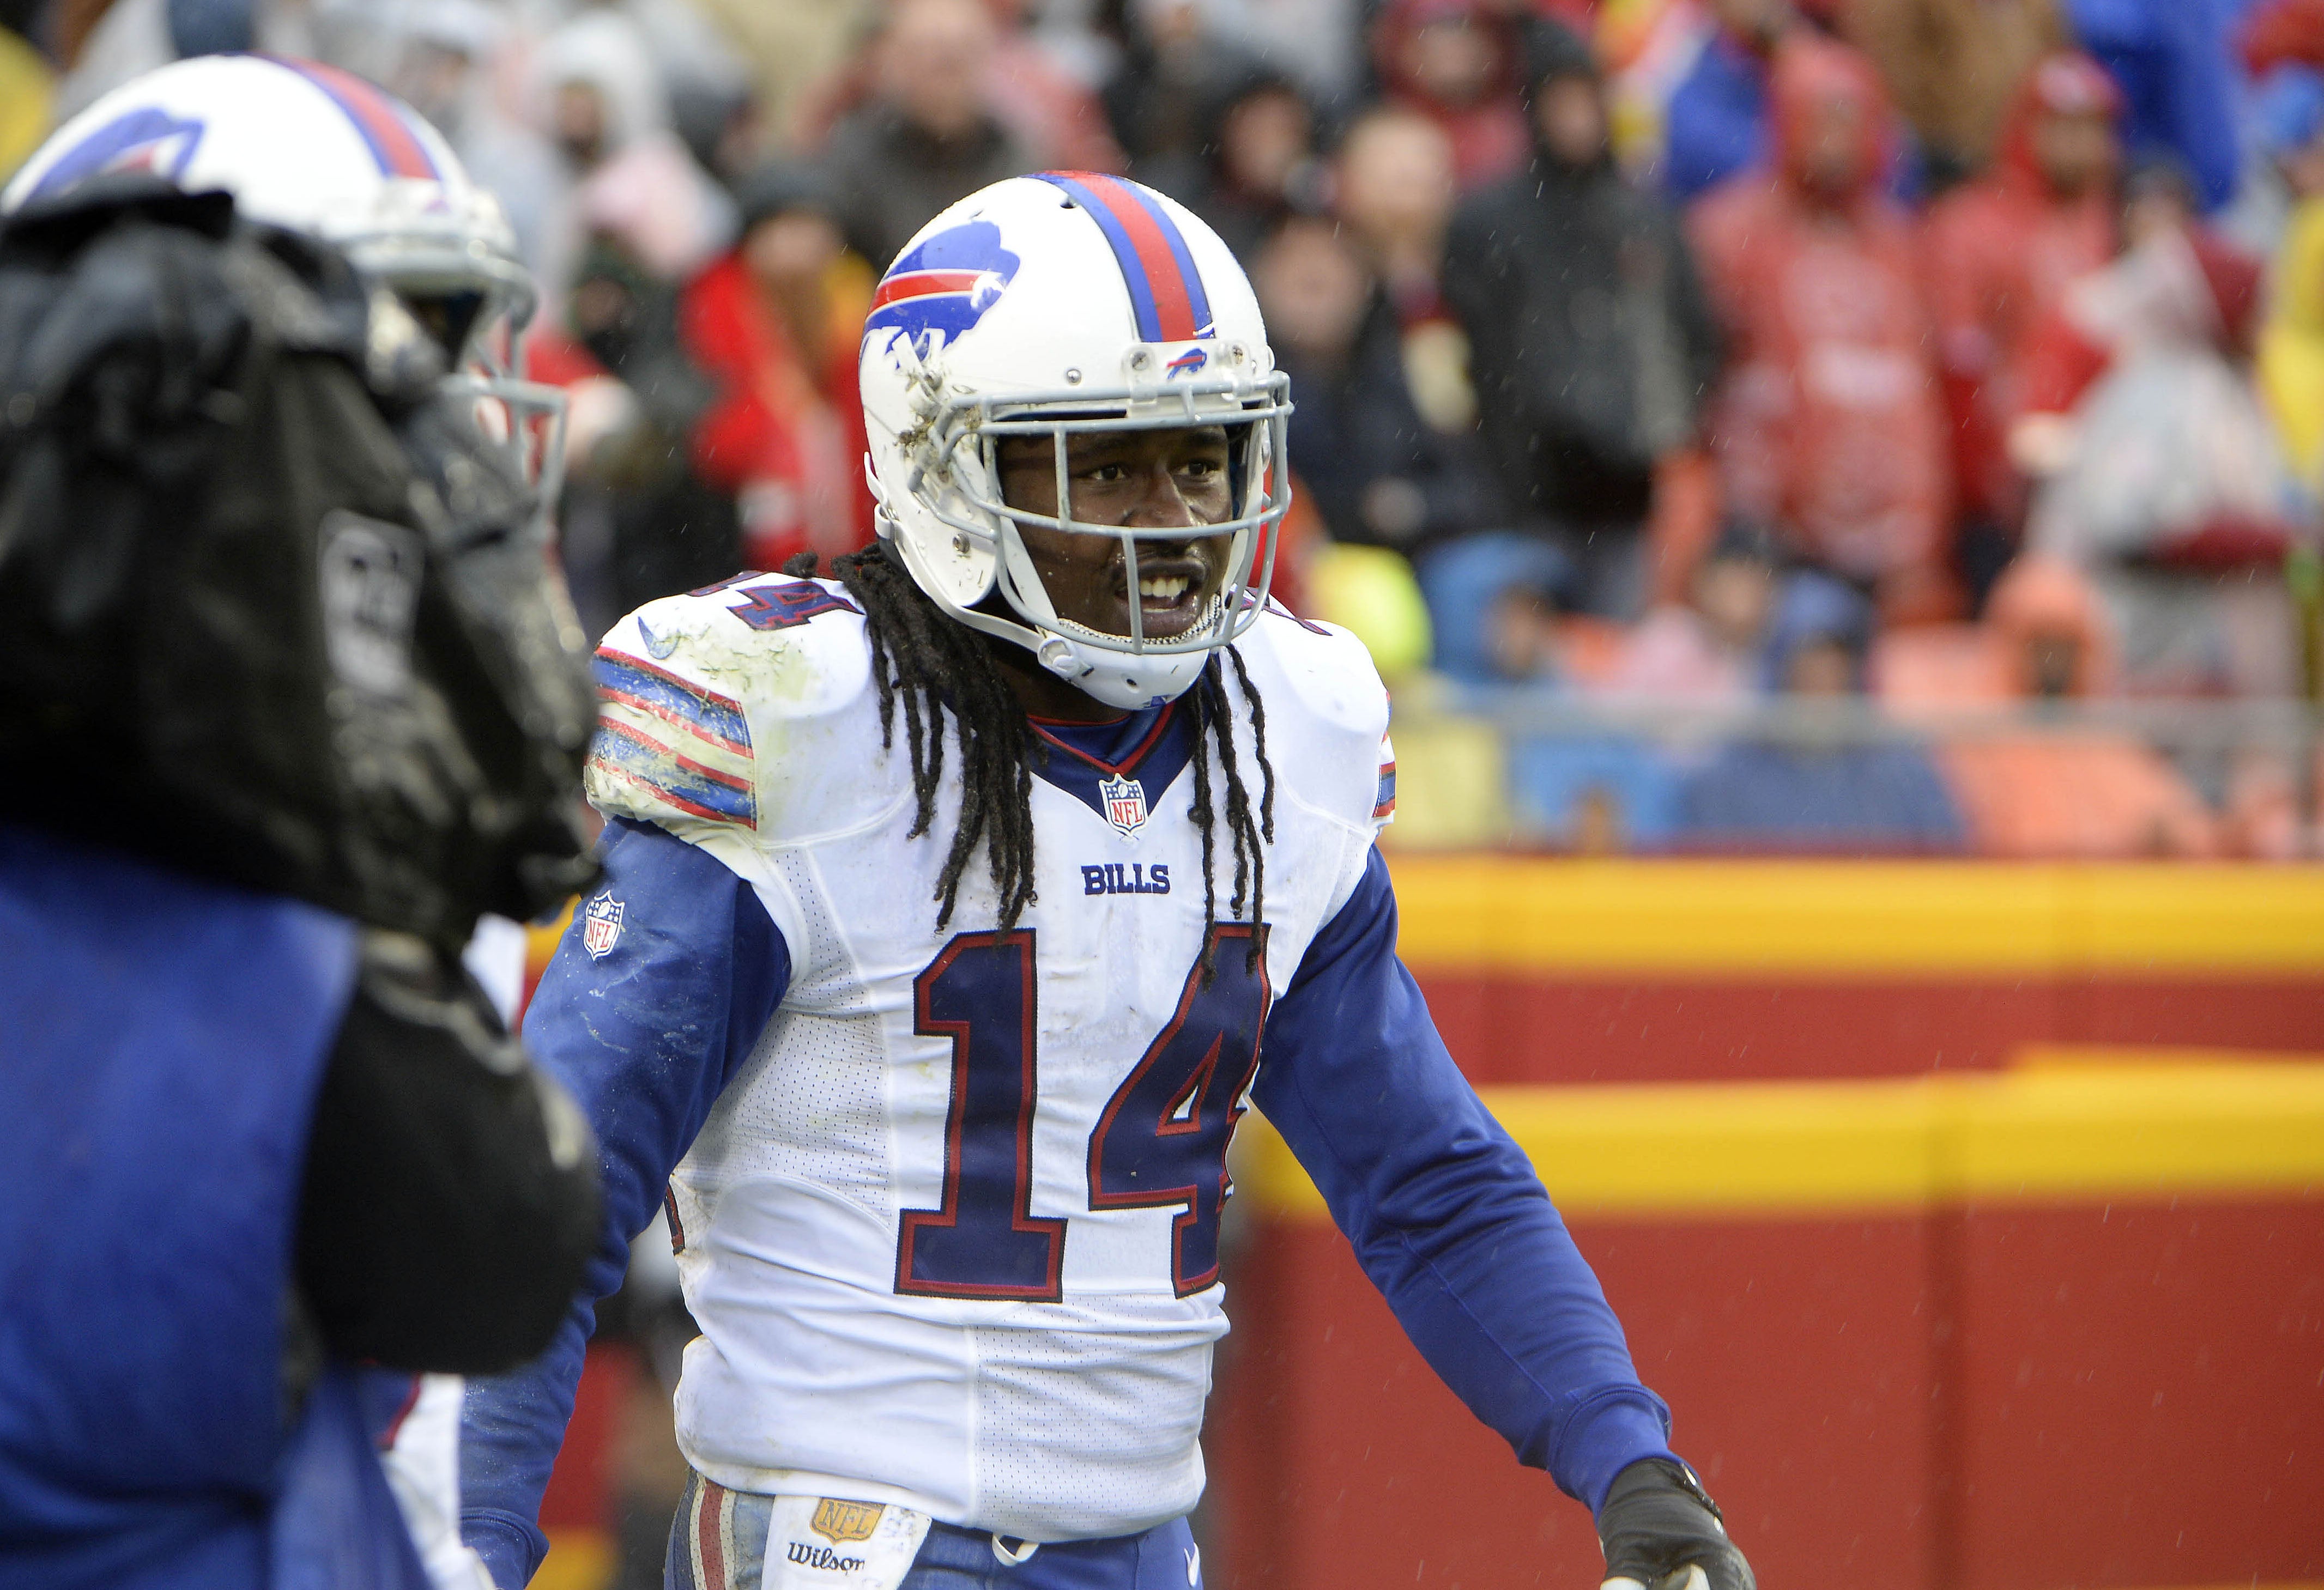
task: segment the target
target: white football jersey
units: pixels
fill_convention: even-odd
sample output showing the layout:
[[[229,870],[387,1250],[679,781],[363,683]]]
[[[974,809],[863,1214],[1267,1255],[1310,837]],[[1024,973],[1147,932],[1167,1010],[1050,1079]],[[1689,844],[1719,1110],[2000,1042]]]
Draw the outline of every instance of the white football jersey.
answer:
[[[1213,974],[1204,979],[1204,864],[1186,750],[1213,755],[1218,916],[1228,917],[1235,869],[1216,755],[1167,723],[1111,767],[1055,744],[1033,784],[1038,897],[1005,934],[980,847],[948,927],[937,929],[936,885],[961,805],[958,748],[946,734],[944,786],[932,833],[911,838],[916,804],[899,701],[892,749],[884,748],[863,619],[837,584],[755,576],[649,605],[614,628],[598,655],[604,713],[588,788],[603,812],[655,823],[709,852],[751,886],[788,947],[792,976],[775,1016],[673,1175],[670,1205],[686,1299],[704,1334],[687,1348],[677,1406],[680,1447],[705,1476],[735,1490],[893,1501],[951,1522],[1040,1541],[1123,1535],[1184,1515],[1204,1486],[1197,1436],[1222,1316],[1217,1247],[1226,1143],[1247,1101],[1264,1020],[1314,936],[1355,891],[1388,806],[1387,698],[1363,647],[1347,633],[1269,611],[1239,645],[1265,710],[1276,836],[1265,850],[1265,923],[1220,925]],[[1250,717],[1229,671],[1239,768],[1255,805],[1262,787]]]

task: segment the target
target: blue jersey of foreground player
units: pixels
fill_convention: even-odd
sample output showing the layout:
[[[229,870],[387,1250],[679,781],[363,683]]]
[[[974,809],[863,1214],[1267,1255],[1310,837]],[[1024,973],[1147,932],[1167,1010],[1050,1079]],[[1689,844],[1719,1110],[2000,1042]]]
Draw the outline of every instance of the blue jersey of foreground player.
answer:
[[[677,1405],[680,1448],[706,1482],[743,1494],[855,1499],[1033,1542],[1133,1537],[1184,1515],[1202,1491],[1199,1421],[1222,1317],[1217,1237],[1234,1120],[1254,1101],[1292,1145],[1410,1337],[1449,1385],[1517,1451],[1594,1509],[1625,1465],[1667,1452],[1665,1409],[1637,1380],[1616,1320],[1527,1163],[1453,1066],[1395,951],[1396,908],[1374,841],[1392,805],[1385,695],[1359,642],[1270,612],[1238,645],[1265,710],[1275,786],[1264,923],[1205,920],[1201,840],[1189,814],[1194,725],[1175,704],[1095,728],[1036,725],[1048,745],[1033,786],[1038,900],[1003,933],[989,882],[973,867],[950,926],[936,927],[935,887],[961,795],[951,778],[931,837],[914,838],[909,759],[882,748],[863,620],[839,586],[773,580],[653,603],[615,629],[598,656],[604,714],[590,791],[610,818],[604,886],[585,901],[531,1007],[527,1041],[587,1110],[603,1144],[610,1227],[592,1284],[600,1295],[619,1283],[630,1239],[667,1196],[687,1302],[705,1333],[688,1347]],[[466,1534],[504,1586],[522,1583],[544,1548],[532,1518],[573,1398],[590,1309],[585,1299],[558,1344],[530,1371],[468,1388],[462,1454]],[[1240,721],[1239,759],[1250,780],[1258,748]]]
[[[355,1372],[327,1367],[311,1385],[285,1384],[287,1305],[309,1119],[357,970],[355,925],[312,906],[223,887],[45,833],[0,824],[0,1047],[12,1098],[0,1117],[0,1584],[239,1590],[417,1590],[426,1582],[375,1457]]]

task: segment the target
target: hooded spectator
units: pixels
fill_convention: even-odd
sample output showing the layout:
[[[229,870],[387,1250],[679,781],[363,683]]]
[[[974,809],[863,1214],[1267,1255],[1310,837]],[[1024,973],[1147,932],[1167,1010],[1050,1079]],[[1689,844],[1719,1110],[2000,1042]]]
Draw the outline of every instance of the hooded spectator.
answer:
[[[2122,101],[2110,78],[2087,56],[2061,51],[2043,58],[2020,85],[2005,122],[1996,166],[1985,178],[1945,195],[1928,215],[1923,244],[1929,299],[1937,326],[1961,512],[1974,544],[1999,544],[1995,574],[2023,523],[2025,486],[2006,456],[2006,428],[2023,402],[2022,363],[2033,328],[2058,304],[2069,284],[2114,255],[2118,153],[2114,129]],[[1972,584],[1990,583],[1972,570]]]
[[[1925,753],[1907,742],[1853,740],[1836,721],[1828,738],[1742,742],[1731,745],[1688,777],[1679,794],[1679,843],[1687,848],[1834,853],[1944,852],[1960,850],[1964,833],[1960,813]],[[1816,573],[1799,573],[1786,582],[1779,598],[1764,667],[1771,692],[1838,713],[1864,691],[1873,611],[1865,599],[1846,584]]]
[[[1456,180],[1465,193],[1505,177],[1523,165],[1530,142],[1519,86],[1525,69],[1521,37],[1507,10],[1479,0],[1389,0],[1374,24],[1373,55],[1387,102],[1425,115],[1438,124],[1452,141]]]
[[[1963,810],[1975,848],[1982,854],[2025,857],[2204,856],[2217,851],[2219,824],[2170,761],[2134,737],[2070,726],[2045,730],[2037,723],[2006,732],[1955,735],[1937,753],[1940,767]],[[1883,701],[1895,711],[2025,703],[2034,709],[2103,695],[2113,688],[2114,650],[2107,622],[2089,584],[2075,569],[2054,559],[2032,555],[2015,563],[1996,588],[1985,622],[1947,636],[1940,630],[1908,630],[1886,639],[1876,666]]]
[[[1489,516],[1481,474],[1465,432],[1442,433],[1421,418],[1406,381],[1401,331],[1394,309],[1360,258],[1331,221],[1296,216],[1279,228],[1259,253],[1252,273],[1279,367],[1290,373],[1298,401],[1290,422],[1290,462],[1333,539],[1412,553],[1432,541],[1480,526]]]
[[[1656,464],[1695,436],[1698,396],[1717,376],[1718,333],[1680,229],[1656,198],[1628,185],[1610,159],[1604,90],[1588,48],[1561,25],[1541,23],[1534,32],[1527,73],[1532,147],[1529,169],[1467,200],[1454,219],[1444,289],[1468,335],[1486,446],[1504,497],[1521,527],[1555,540],[1579,573],[1578,603],[1591,613],[1635,618],[1648,595],[1645,537]]]
[[[1799,35],[1778,52],[1774,82],[1778,162],[1771,174],[1738,179],[1697,204],[1689,223],[1711,295],[1730,335],[1730,362],[1710,420],[1731,512],[1784,528],[1794,555],[1876,590],[1890,618],[1944,617],[1950,607],[1949,442],[1910,225],[1877,185],[1889,121],[1885,95],[1868,60],[1848,47]]]
[[[542,273],[543,300],[555,306],[591,233],[616,233],[633,261],[668,282],[689,274],[731,238],[732,207],[670,129],[666,90],[641,29],[622,12],[586,12],[544,40],[533,66],[534,115],[558,152],[567,193],[550,202]]]
[[[980,0],[898,0],[872,53],[872,97],[835,126],[825,152],[825,167],[842,208],[846,241],[881,271],[916,232],[949,204],[995,181],[1037,168],[1034,155],[992,111],[989,93],[997,36],[991,14]]]
[[[872,535],[872,504],[861,464],[866,444],[858,387],[858,348],[872,288],[869,267],[844,247],[833,194],[816,170],[777,161],[755,171],[739,186],[742,240],[688,286],[680,307],[680,333],[696,364],[716,381],[720,393],[694,429],[694,457],[705,480],[737,499],[744,564],[770,571],[803,550],[831,557],[865,546]]]

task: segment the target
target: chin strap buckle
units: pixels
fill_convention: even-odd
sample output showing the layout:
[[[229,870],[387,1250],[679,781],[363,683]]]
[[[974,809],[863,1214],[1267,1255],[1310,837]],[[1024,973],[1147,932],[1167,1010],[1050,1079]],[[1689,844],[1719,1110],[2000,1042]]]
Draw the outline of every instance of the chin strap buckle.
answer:
[[[1042,640],[1036,652],[1037,658],[1045,668],[1069,683],[1076,681],[1093,672],[1093,666],[1081,658],[1070,643],[1060,636],[1051,635]]]

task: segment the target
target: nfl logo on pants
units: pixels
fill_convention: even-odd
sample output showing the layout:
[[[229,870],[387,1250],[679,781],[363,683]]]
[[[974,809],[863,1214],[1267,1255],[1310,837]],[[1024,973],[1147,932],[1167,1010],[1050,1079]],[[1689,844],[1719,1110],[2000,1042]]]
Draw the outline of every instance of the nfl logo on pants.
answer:
[[[583,946],[593,960],[601,960],[615,947],[623,929],[624,904],[608,895],[601,895],[588,903],[583,913]]]
[[[1139,780],[1123,777],[1101,779],[1099,787],[1107,820],[1125,838],[1133,838],[1148,820],[1148,805],[1142,785]]]

